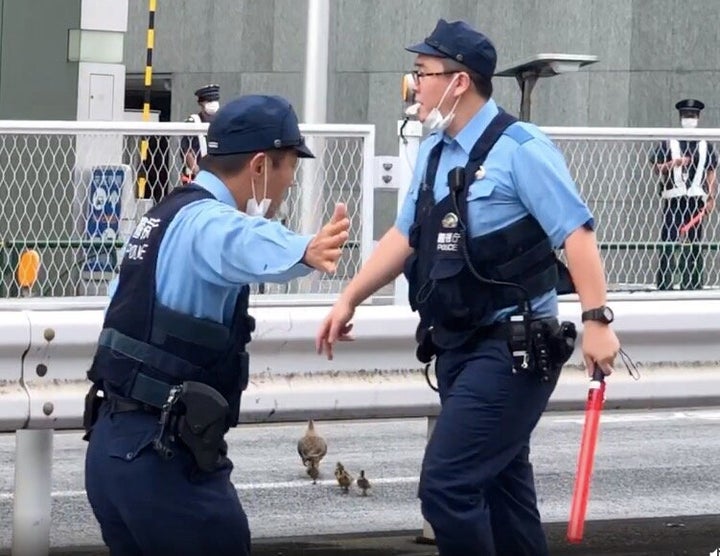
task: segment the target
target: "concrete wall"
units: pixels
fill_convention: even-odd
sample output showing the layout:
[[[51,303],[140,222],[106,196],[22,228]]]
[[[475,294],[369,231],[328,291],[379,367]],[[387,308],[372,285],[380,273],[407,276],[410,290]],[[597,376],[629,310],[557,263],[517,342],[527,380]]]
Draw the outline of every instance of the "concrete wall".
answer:
[[[696,97],[707,103],[701,125],[720,128],[720,102],[716,93],[720,75],[720,4],[719,0],[414,0],[331,0],[328,121],[340,123],[370,123],[376,125],[376,155],[397,155],[396,125],[402,114],[400,79],[411,66],[414,57],[403,48],[426,37],[439,17],[468,20],[491,37],[499,51],[498,71],[539,52],[561,52],[597,55],[601,61],[578,73],[541,80],[533,94],[532,121],[545,126],[672,126],[678,123],[674,103],[681,98]],[[192,91],[207,82],[219,82],[223,101],[245,93],[275,93],[289,97],[302,117],[307,0],[157,0],[154,74],[172,83],[171,120],[180,121],[197,108]],[[78,89],[78,64],[67,62],[67,29],[80,28],[83,2],[103,16],[98,0],[0,0],[0,119],[84,119],[92,117],[87,87]],[[560,145],[568,155],[578,184],[604,224],[602,231],[611,241],[657,240],[658,212],[655,178],[650,174],[645,155],[651,145],[592,146],[577,143]],[[32,170],[5,180],[10,199],[27,200],[38,184],[70,182],[68,148],[45,137],[39,145],[17,146],[7,155],[9,168],[50,167],[56,174],[44,176]],[[102,0],[120,14],[129,5],[124,64],[136,83],[145,68],[148,0]],[[67,231],[61,220],[18,222],[24,211],[8,202],[0,214],[0,236],[7,237],[9,229],[27,234],[37,228],[59,236]],[[495,79],[495,99],[511,112],[517,112],[521,98],[516,82],[508,78]],[[392,223],[396,207],[385,196],[376,201],[376,237]],[[720,221],[713,220],[706,237],[714,241],[720,239]],[[122,96],[122,78],[112,93],[113,102]],[[631,215],[632,224],[609,222],[623,215]],[[105,28],[123,31],[124,23]],[[113,118],[122,111],[112,108]]]
[[[714,0],[380,0],[331,0],[328,121],[343,123],[370,123],[376,125],[376,155],[398,154],[397,121],[402,117],[401,76],[412,67],[413,57],[403,47],[421,40],[432,30],[438,18],[465,19],[487,34],[497,46],[499,71],[536,54],[549,52],[597,55],[600,61],[579,72],[540,80],[532,95],[532,120],[542,126],[676,126],[678,121],[674,105],[680,98],[695,97],[706,103],[701,125],[720,128],[720,101],[715,91],[720,80],[720,2]],[[154,71],[172,77],[172,120],[183,120],[196,106],[192,90],[210,81],[220,83],[222,99],[253,92],[277,93],[289,97],[302,117],[307,0],[175,0],[158,2]],[[579,187],[599,219],[601,238],[607,241],[658,241],[660,209],[656,181],[646,160],[652,143],[592,143],[560,142]],[[145,66],[146,0],[129,0],[129,22],[125,45],[127,72],[140,74]],[[623,283],[652,283],[654,253],[637,253],[631,260],[626,253],[607,254],[611,279]],[[511,113],[519,111],[520,91],[513,78],[495,78],[495,99]],[[376,238],[393,223],[395,212],[394,196],[380,193],[376,202],[375,231]],[[719,222],[712,220],[705,235],[712,242],[720,237]],[[719,270],[709,260],[708,269],[717,284]]]
[[[0,119],[53,119],[74,120],[76,116],[78,77],[78,65],[67,61],[68,29],[80,27],[80,10],[81,0],[33,0],[29,2],[21,0],[0,0]]]
[[[499,51],[498,70],[539,52],[595,53],[601,60],[582,72],[540,81],[533,95],[533,120],[541,125],[646,126],[676,125],[675,101],[688,95],[700,98],[708,105],[704,125],[720,126],[720,104],[713,94],[720,75],[720,51],[718,45],[720,2],[711,0],[523,0],[335,0],[331,2],[331,45],[328,118],[331,122],[372,123],[377,126],[377,154],[397,154],[396,123],[403,109],[399,97],[401,74],[411,67],[413,57],[402,48],[427,36],[439,17],[467,19],[490,36]],[[192,90],[209,81],[221,83],[223,98],[251,92],[275,92],[289,97],[301,114],[307,2],[303,0],[213,0],[176,0],[158,3],[154,71],[173,75],[172,119],[181,121],[195,106]],[[129,31],[125,42],[127,71],[141,73],[145,64],[146,0],[130,0]],[[495,79],[496,99],[510,111],[517,112],[520,99],[518,87],[512,78]]]
[[[677,125],[677,115],[673,107],[677,100],[689,97],[701,99],[707,105],[703,115],[703,127],[720,127],[720,100],[717,93],[720,80],[720,28],[717,23],[720,18],[720,3],[715,0],[695,0],[685,3],[672,0],[633,0],[632,49],[630,59],[630,124],[639,126],[650,125]]]

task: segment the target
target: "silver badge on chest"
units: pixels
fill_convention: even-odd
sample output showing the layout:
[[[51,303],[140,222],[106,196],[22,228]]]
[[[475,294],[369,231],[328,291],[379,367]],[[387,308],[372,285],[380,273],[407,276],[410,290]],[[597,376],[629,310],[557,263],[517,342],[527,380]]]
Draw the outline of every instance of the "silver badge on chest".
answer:
[[[458,252],[458,245],[461,235],[456,231],[459,221],[458,217],[455,213],[449,212],[442,218],[441,225],[441,229],[437,236],[437,251],[446,252]]]
[[[456,214],[449,212],[443,218],[441,223],[443,228],[448,229],[452,229],[457,227],[458,222],[458,218]]]

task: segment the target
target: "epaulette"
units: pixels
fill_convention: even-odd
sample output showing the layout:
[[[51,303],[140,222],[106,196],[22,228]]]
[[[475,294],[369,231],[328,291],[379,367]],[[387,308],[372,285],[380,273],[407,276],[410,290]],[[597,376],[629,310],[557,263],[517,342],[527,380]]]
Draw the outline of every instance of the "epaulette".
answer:
[[[521,126],[514,123],[505,130],[504,135],[506,135],[512,139],[519,144],[522,144],[532,139],[533,139],[533,135],[528,131]]]

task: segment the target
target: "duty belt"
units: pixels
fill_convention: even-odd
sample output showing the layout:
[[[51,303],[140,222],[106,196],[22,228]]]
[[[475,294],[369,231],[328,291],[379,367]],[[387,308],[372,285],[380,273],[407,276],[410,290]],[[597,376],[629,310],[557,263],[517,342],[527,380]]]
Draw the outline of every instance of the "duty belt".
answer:
[[[118,411],[127,411],[142,410],[151,413],[160,413],[170,396],[172,388],[177,386],[153,378],[142,373],[137,373],[129,398],[122,397],[112,392],[107,393],[108,399],[114,409]]]
[[[573,351],[577,334],[573,322],[561,322],[555,317],[540,318],[527,320],[521,317],[513,317],[509,320],[481,327],[461,346],[456,349],[463,351],[474,349],[481,340],[493,339],[506,341],[511,352],[513,361],[514,372],[534,372],[544,381],[553,380],[563,364],[569,359]],[[425,373],[429,384],[428,370],[432,358],[444,352],[432,343],[432,328],[421,332],[418,338],[417,359],[426,364]]]
[[[174,441],[179,439],[192,454],[198,466],[202,471],[211,472],[217,469],[226,453],[227,447],[223,439],[226,430],[229,411],[228,403],[218,391],[203,383],[188,381],[174,385],[163,382],[142,373],[138,373],[130,393],[131,399],[123,398],[109,392],[108,397],[111,408],[117,411],[127,411],[142,410],[158,415],[160,428],[153,445],[158,454],[165,459],[170,459],[175,455],[171,446]]]

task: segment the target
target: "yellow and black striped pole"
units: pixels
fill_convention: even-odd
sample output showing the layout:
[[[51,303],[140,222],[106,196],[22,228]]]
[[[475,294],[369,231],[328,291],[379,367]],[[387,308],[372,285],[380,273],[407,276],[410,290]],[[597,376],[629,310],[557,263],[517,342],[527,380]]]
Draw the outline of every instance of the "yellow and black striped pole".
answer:
[[[155,24],[156,0],[149,0],[149,13],[147,35],[147,46],[146,63],[144,79],[144,84],[143,121],[148,123],[150,114],[150,101],[152,78],[152,59],[154,44],[155,32],[154,28]],[[137,195],[141,199],[145,197],[145,188],[147,181],[147,168],[146,163],[148,151],[148,138],[146,137],[141,140],[141,162],[138,180],[138,188]]]

